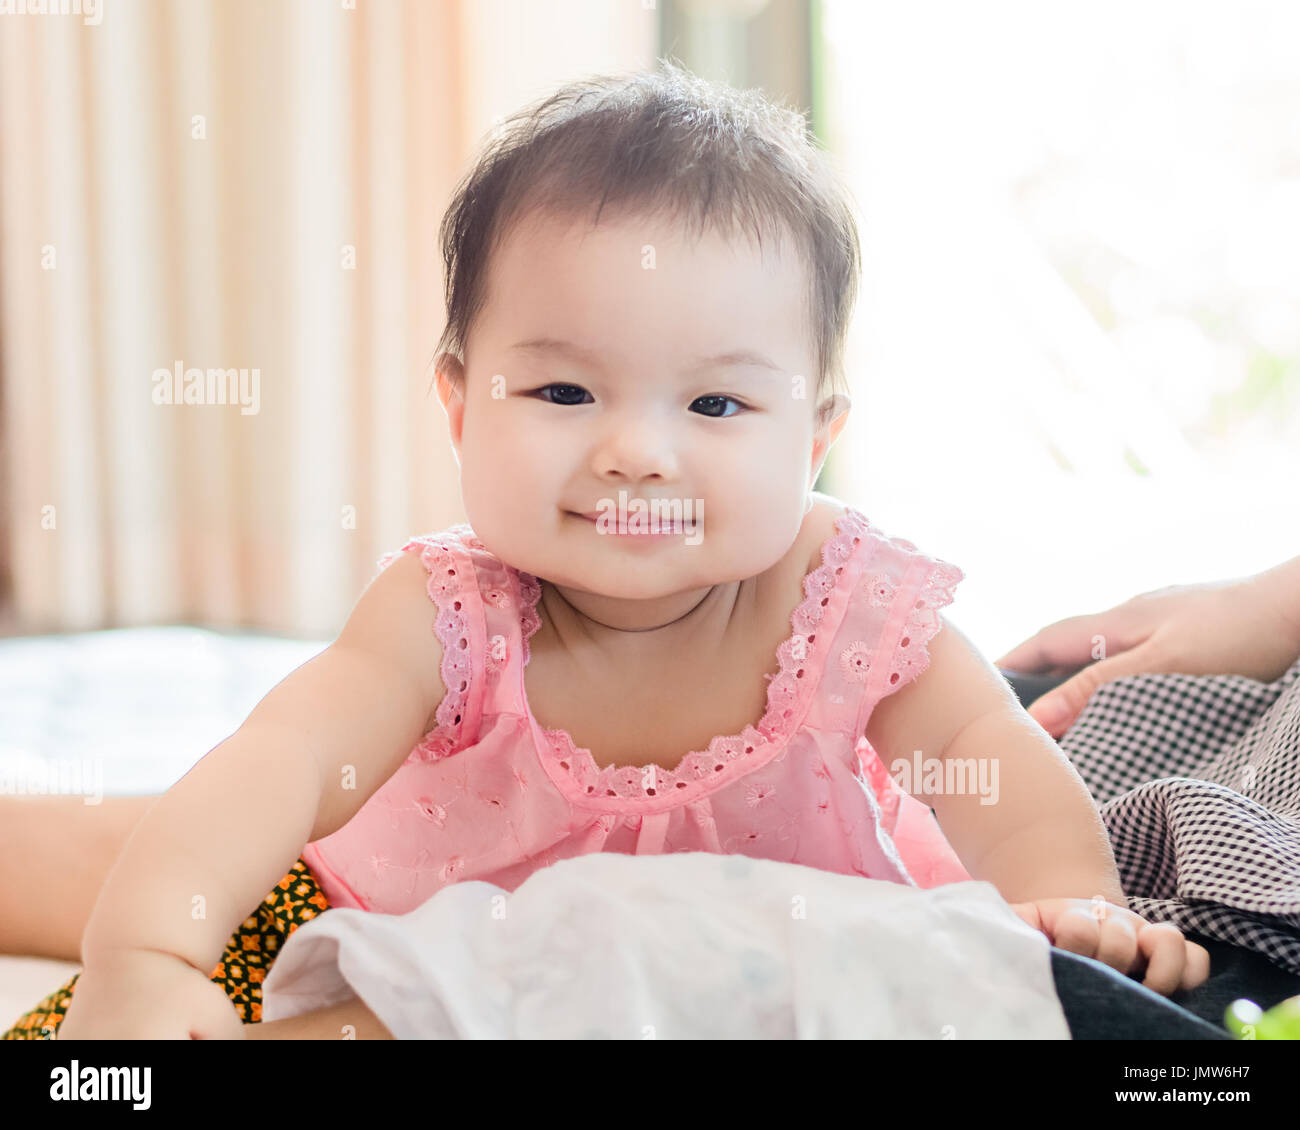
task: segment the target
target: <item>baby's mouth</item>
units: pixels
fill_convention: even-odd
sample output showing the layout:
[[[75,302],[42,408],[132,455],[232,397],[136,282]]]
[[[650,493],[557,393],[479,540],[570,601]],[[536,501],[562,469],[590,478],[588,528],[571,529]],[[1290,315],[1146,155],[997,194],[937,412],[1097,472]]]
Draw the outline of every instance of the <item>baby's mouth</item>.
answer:
[[[647,528],[633,528],[630,518],[625,524],[626,528],[621,528],[616,515],[609,515],[606,520],[605,528],[596,530],[607,535],[622,538],[648,538],[672,536],[684,533],[685,529],[682,523],[674,520],[669,521],[661,520]],[[595,526],[604,515],[572,512],[566,512],[571,516]]]

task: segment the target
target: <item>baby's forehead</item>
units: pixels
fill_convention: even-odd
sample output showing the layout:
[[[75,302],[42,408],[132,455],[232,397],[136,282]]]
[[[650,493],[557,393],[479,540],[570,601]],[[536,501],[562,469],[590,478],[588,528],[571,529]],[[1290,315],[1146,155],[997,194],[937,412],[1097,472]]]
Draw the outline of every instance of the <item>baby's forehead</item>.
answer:
[[[751,261],[764,260],[787,267],[801,256],[789,230],[770,220],[755,228],[717,216],[704,219],[662,206],[657,208],[604,209],[597,221],[593,211],[573,213],[534,208],[506,224],[497,240],[497,252],[506,247],[511,255],[543,270],[548,264],[540,255],[578,254],[606,244],[616,245],[639,270],[653,270],[658,264],[648,254],[668,251],[683,257],[732,253],[740,270],[753,265]]]
[[[505,233],[489,264],[484,306],[494,306],[494,320],[527,321],[538,319],[598,322],[601,317],[638,321],[669,319],[679,328],[692,323],[717,323],[724,334],[729,323],[768,322],[769,334],[791,329],[798,337],[808,334],[809,285],[807,273],[792,241],[775,233],[756,234],[707,226],[702,230],[672,214],[605,213],[597,224],[588,216],[529,215]]]

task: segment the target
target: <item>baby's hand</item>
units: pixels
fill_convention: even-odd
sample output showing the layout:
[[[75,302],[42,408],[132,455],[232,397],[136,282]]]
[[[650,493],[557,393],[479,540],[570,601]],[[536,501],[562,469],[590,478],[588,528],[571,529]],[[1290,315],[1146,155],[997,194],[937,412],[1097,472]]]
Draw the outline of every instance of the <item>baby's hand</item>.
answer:
[[[1096,897],[1090,900],[1074,898],[1047,899],[1010,905],[1025,922],[1043,933],[1054,946],[1107,964],[1120,972],[1135,977],[1145,974],[1144,986],[1161,995],[1191,989],[1205,981],[1209,972],[1209,956],[1204,947],[1186,940],[1180,930],[1171,923],[1149,923],[1131,911]]]
[[[245,1039],[241,1020],[223,989],[177,956],[149,950],[121,949],[97,956],[82,969],[65,1016],[57,1030],[56,1039]]]

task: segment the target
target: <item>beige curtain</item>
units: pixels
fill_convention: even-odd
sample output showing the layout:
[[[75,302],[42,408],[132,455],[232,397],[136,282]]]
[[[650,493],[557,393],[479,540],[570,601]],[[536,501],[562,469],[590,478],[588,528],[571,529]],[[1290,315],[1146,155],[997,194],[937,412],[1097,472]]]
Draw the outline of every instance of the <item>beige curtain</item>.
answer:
[[[573,0],[105,0],[99,5],[51,0],[56,13],[0,17],[0,447],[4,460],[0,583],[8,576],[6,631],[45,632],[170,622],[249,627],[312,636],[336,633],[383,549],[464,518],[443,410],[430,389],[432,351],[444,318],[436,227],[452,190],[493,121],[573,76],[653,65],[659,18],[653,4]],[[157,374],[174,371],[208,403],[157,403],[174,385]]]

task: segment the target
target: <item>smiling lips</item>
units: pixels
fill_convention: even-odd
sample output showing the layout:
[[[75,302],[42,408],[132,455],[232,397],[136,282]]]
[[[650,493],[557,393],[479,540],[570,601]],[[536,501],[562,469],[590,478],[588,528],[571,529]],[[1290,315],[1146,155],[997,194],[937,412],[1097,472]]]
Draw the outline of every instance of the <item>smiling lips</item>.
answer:
[[[605,531],[606,535],[628,538],[651,538],[675,535],[684,532],[680,523],[674,522],[670,524],[664,521],[659,521],[657,531],[644,531],[620,530],[617,518],[613,516],[609,523],[609,528]],[[598,519],[602,517],[602,512],[570,512],[573,516],[578,517],[590,522],[594,525]]]

